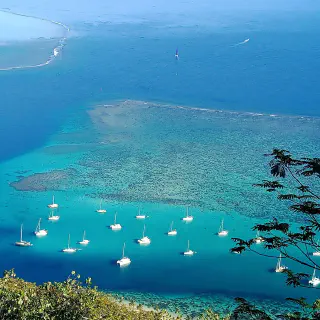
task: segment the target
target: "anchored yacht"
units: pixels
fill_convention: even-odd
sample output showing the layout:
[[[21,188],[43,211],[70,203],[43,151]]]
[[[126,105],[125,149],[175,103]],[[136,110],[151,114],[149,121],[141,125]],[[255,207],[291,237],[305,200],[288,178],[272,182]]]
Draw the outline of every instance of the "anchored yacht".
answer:
[[[32,246],[31,242],[30,242],[23,240],[23,224],[21,224],[20,231],[20,241],[15,242],[16,247],[17,246],[28,247]]]
[[[117,261],[117,263],[120,267],[129,265],[131,262],[130,258],[126,257],[125,258],[124,252],[125,248],[125,244],[124,242],[122,254],[122,258],[121,259]]]
[[[70,235],[69,233],[68,240],[68,244],[67,248],[65,248],[61,251],[68,253],[73,253],[77,251],[77,249],[75,248],[71,248],[70,245]]]
[[[195,252],[191,250],[190,249],[190,243],[188,239],[188,241],[187,250],[182,254],[189,256],[194,255]]]
[[[289,268],[283,265],[281,265],[281,263],[282,257],[280,252],[280,256],[279,256],[275,271],[275,272],[280,273],[281,273],[288,269]]]
[[[48,207],[52,209],[54,209],[58,208],[59,205],[56,203],[55,202],[55,198],[53,194],[52,203],[47,205],[49,206]]]
[[[189,209],[187,205],[186,210],[186,216],[181,219],[186,222],[190,222],[193,221],[193,216],[189,215]]]
[[[116,222],[117,213],[115,213],[114,222],[114,224],[110,225],[110,228],[115,231],[119,230],[123,229],[122,228],[121,224],[117,223]]]
[[[81,241],[79,241],[79,244],[84,245],[85,245],[89,244],[90,240],[86,239],[86,233],[84,230],[83,235],[83,237]]]
[[[314,268],[313,274],[311,280],[309,280],[309,284],[310,284],[314,286],[318,286],[320,283],[320,278],[316,277],[315,274],[316,268]]]
[[[221,236],[226,236],[228,235],[228,231],[224,229],[224,220],[222,219],[219,229],[218,235]]]
[[[46,236],[48,234],[48,230],[44,229],[41,229],[40,222],[41,224],[41,218],[40,218],[37,225],[36,230],[34,232],[35,235],[40,237],[41,236]]]
[[[151,239],[149,237],[145,236],[145,224],[144,226],[142,238],[138,240],[139,245],[140,244],[147,245],[151,243]]]
[[[175,229],[173,229],[173,220],[170,227],[170,228],[167,234],[170,236],[173,236],[177,235],[177,230]]]

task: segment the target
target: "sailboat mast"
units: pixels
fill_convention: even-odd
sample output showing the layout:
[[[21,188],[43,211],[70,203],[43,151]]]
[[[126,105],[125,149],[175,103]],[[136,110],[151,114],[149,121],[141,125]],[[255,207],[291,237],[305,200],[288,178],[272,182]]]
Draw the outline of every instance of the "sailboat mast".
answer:
[[[114,224],[116,224],[116,220],[117,212],[115,213]]]
[[[188,217],[189,216],[188,212],[189,214],[189,209],[187,205],[186,212],[186,216]]]
[[[23,230],[22,232],[23,224],[21,224],[20,233],[20,242],[22,242],[22,234]]]
[[[145,236],[145,226],[144,224],[143,235],[143,239]]]
[[[84,229],[83,238],[83,242],[85,239],[85,231]]]
[[[170,231],[174,230],[173,229],[173,222],[172,220],[171,226],[171,230]]]
[[[68,249],[70,249],[70,235],[69,233],[68,240]]]
[[[188,251],[190,250],[190,241],[188,240],[187,252]]]
[[[53,205],[55,200],[54,199],[54,194],[53,197],[52,203]]]
[[[125,246],[125,242],[123,246],[123,251],[122,258],[124,258],[124,254]]]
[[[312,279],[316,278],[315,277],[316,268],[314,268]]]

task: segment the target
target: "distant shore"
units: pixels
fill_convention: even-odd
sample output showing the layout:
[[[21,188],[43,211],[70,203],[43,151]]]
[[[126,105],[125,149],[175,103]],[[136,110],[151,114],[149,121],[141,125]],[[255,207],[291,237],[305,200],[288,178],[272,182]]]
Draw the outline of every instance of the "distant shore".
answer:
[[[70,31],[70,28],[66,25],[61,22],[56,21],[24,14],[8,11],[10,10],[0,10],[0,12],[17,16],[34,19],[50,23],[58,26],[64,28],[63,36],[59,39],[58,44],[53,48],[52,53],[46,61],[38,64],[24,65],[13,66],[2,68],[0,68],[0,71],[6,71],[18,69],[36,68],[45,66],[49,64],[55,60],[55,58],[59,56],[65,45]]]

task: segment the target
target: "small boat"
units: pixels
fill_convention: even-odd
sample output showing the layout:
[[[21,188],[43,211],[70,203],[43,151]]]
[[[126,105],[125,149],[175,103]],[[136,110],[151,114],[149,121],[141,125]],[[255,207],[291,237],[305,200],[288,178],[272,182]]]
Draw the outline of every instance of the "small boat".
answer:
[[[289,268],[283,265],[281,265],[281,261],[282,257],[280,252],[280,256],[279,256],[275,271],[275,272],[280,273],[281,273],[288,269]]]
[[[189,256],[194,255],[195,252],[191,250],[190,249],[190,243],[188,239],[188,243],[187,250],[182,254]]]
[[[175,56],[176,60],[180,59],[179,58],[179,54],[178,49],[176,49]]]
[[[121,224],[116,223],[117,212],[116,214],[115,212],[114,224],[110,225],[110,228],[115,231],[119,230],[123,229],[122,228]]]
[[[117,263],[120,267],[129,265],[131,262],[130,258],[126,257],[125,258],[124,252],[125,248],[125,244],[124,242],[122,254],[122,258],[119,260],[117,260]]]
[[[264,240],[260,235],[259,231],[257,231],[256,236],[254,240],[254,241],[256,244],[260,244],[260,243],[264,242]]]
[[[316,244],[317,250],[313,252],[313,256],[320,256],[320,250],[319,241],[317,241],[317,246]]]
[[[59,50],[56,48],[55,47],[53,53],[55,57],[59,54]]]
[[[86,245],[89,244],[90,240],[89,240],[85,238],[86,234],[85,230],[83,233],[83,237],[81,241],[77,242],[82,245]]]
[[[70,235],[69,233],[68,240],[68,247],[63,249],[62,251],[68,253],[73,253],[77,251],[77,249],[75,248],[70,248]]]
[[[228,231],[224,229],[224,221],[222,218],[221,224],[219,228],[219,230],[218,235],[221,236],[226,236],[228,235]]]
[[[98,210],[96,210],[96,212],[101,213],[106,213],[106,210],[104,209],[102,209],[102,198],[100,201],[100,206]]]
[[[20,233],[20,241],[15,242],[16,247],[17,246],[28,247],[32,246],[31,242],[25,241],[23,239],[23,224],[21,224]]]
[[[52,210],[51,213],[49,215],[48,220],[53,221],[57,221],[61,218],[60,217],[59,215],[54,215]]]
[[[311,280],[309,280],[309,284],[310,284],[314,286],[318,286],[320,283],[320,278],[316,277],[315,274],[316,268],[314,268],[313,274]]]
[[[170,229],[167,234],[170,236],[174,236],[177,235],[177,230],[175,229],[173,229],[173,221],[172,221]]]
[[[146,215],[142,214],[141,213],[140,207],[138,213],[135,217],[137,219],[146,219]]]
[[[40,222],[41,224],[41,218],[40,218],[35,231],[34,232],[35,235],[38,236],[46,236],[48,234],[48,230],[45,229],[41,229]]]
[[[181,219],[186,222],[190,222],[193,221],[193,216],[189,215],[189,209],[187,205],[186,210],[186,216]]]
[[[58,208],[59,205],[56,203],[55,204],[55,199],[53,194],[53,199],[51,204],[48,204],[48,207],[52,209],[54,209]]]
[[[147,245],[151,243],[151,239],[149,237],[145,236],[145,224],[144,226],[142,238],[138,240],[139,245],[140,244]]]

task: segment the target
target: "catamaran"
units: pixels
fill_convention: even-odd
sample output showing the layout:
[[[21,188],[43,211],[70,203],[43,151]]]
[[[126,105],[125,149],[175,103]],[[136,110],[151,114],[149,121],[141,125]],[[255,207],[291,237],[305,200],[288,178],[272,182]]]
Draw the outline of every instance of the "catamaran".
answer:
[[[320,256],[320,252],[319,239],[317,242],[316,248],[317,246],[317,250],[313,252],[313,255],[316,256]]]
[[[167,234],[170,236],[174,236],[177,235],[177,230],[175,229],[173,229],[173,220],[170,227],[170,229]]]
[[[260,235],[259,231],[257,231],[256,236],[254,240],[254,241],[256,244],[260,244],[260,243],[264,242],[264,240]]]
[[[228,235],[228,231],[224,229],[224,221],[222,218],[218,233],[219,236],[226,236]]]
[[[116,223],[117,212],[116,214],[115,212],[114,223],[115,224],[110,225],[110,228],[115,231],[117,230],[121,230],[122,228],[121,224]]]
[[[54,215],[52,210],[49,215],[48,220],[53,221],[57,221],[61,218],[60,217],[59,215]]]
[[[138,213],[135,217],[137,218],[135,219],[146,219],[146,215],[142,214],[141,214],[140,210],[141,212],[140,207]]]
[[[23,224],[21,224],[20,233],[20,241],[15,242],[15,245],[18,246],[27,247],[32,246],[31,242],[25,241],[23,239]]]
[[[144,226],[142,238],[138,240],[138,243],[141,244],[147,245],[151,243],[151,239],[149,237],[145,236],[145,224]]]
[[[48,230],[44,229],[41,229],[40,222],[41,224],[41,218],[40,218],[37,225],[36,230],[34,232],[35,235],[38,236],[46,236],[48,234]]]
[[[125,244],[124,242],[122,254],[122,258],[119,260],[117,260],[117,263],[120,267],[129,265],[131,262],[130,258],[126,257],[125,258],[124,252],[125,248]]]
[[[75,248],[70,248],[70,235],[69,233],[68,240],[68,247],[63,249],[62,251],[68,253],[73,253],[77,251],[77,249]]]
[[[309,280],[309,284],[314,285],[312,286],[316,286],[320,284],[320,278],[316,277],[315,274],[316,268],[314,268],[313,274],[311,280]]]
[[[48,207],[52,209],[54,209],[58,208],[59,205],[56,203],[55,202],[55,198],[53,194],[52,203],[47,205],[49,206]]]
[[[186,210],[186,216],[181,219],[186,222],[190,222],[193,221],[193,216],[189,215],[189,209],[187,205]]]
[[[187,250],[182,254],[186,255],[191,256],[189,255],[194,255],[195,252],[191,250],[190,249],[190,243],[188,239],[188,243]]]
[[[96,212],[101,213],[106,213],[106,210],[104,209],[102,209],[102,198],[100,201],[100,206],[98,210],[96,210]]]
[[[89,244],[90,240],[86,239],[86,233],[84,229],[83,236],[83,237],[81,241],[79,241],[79,244],[84,245],[85,245]]]
[[[289,268],[283,265],[281,265],[281,261],[282,257],[280,252],[280,256],[279,256],[275,271],[275,272],[280,273],[281,273],[288,269]]]

